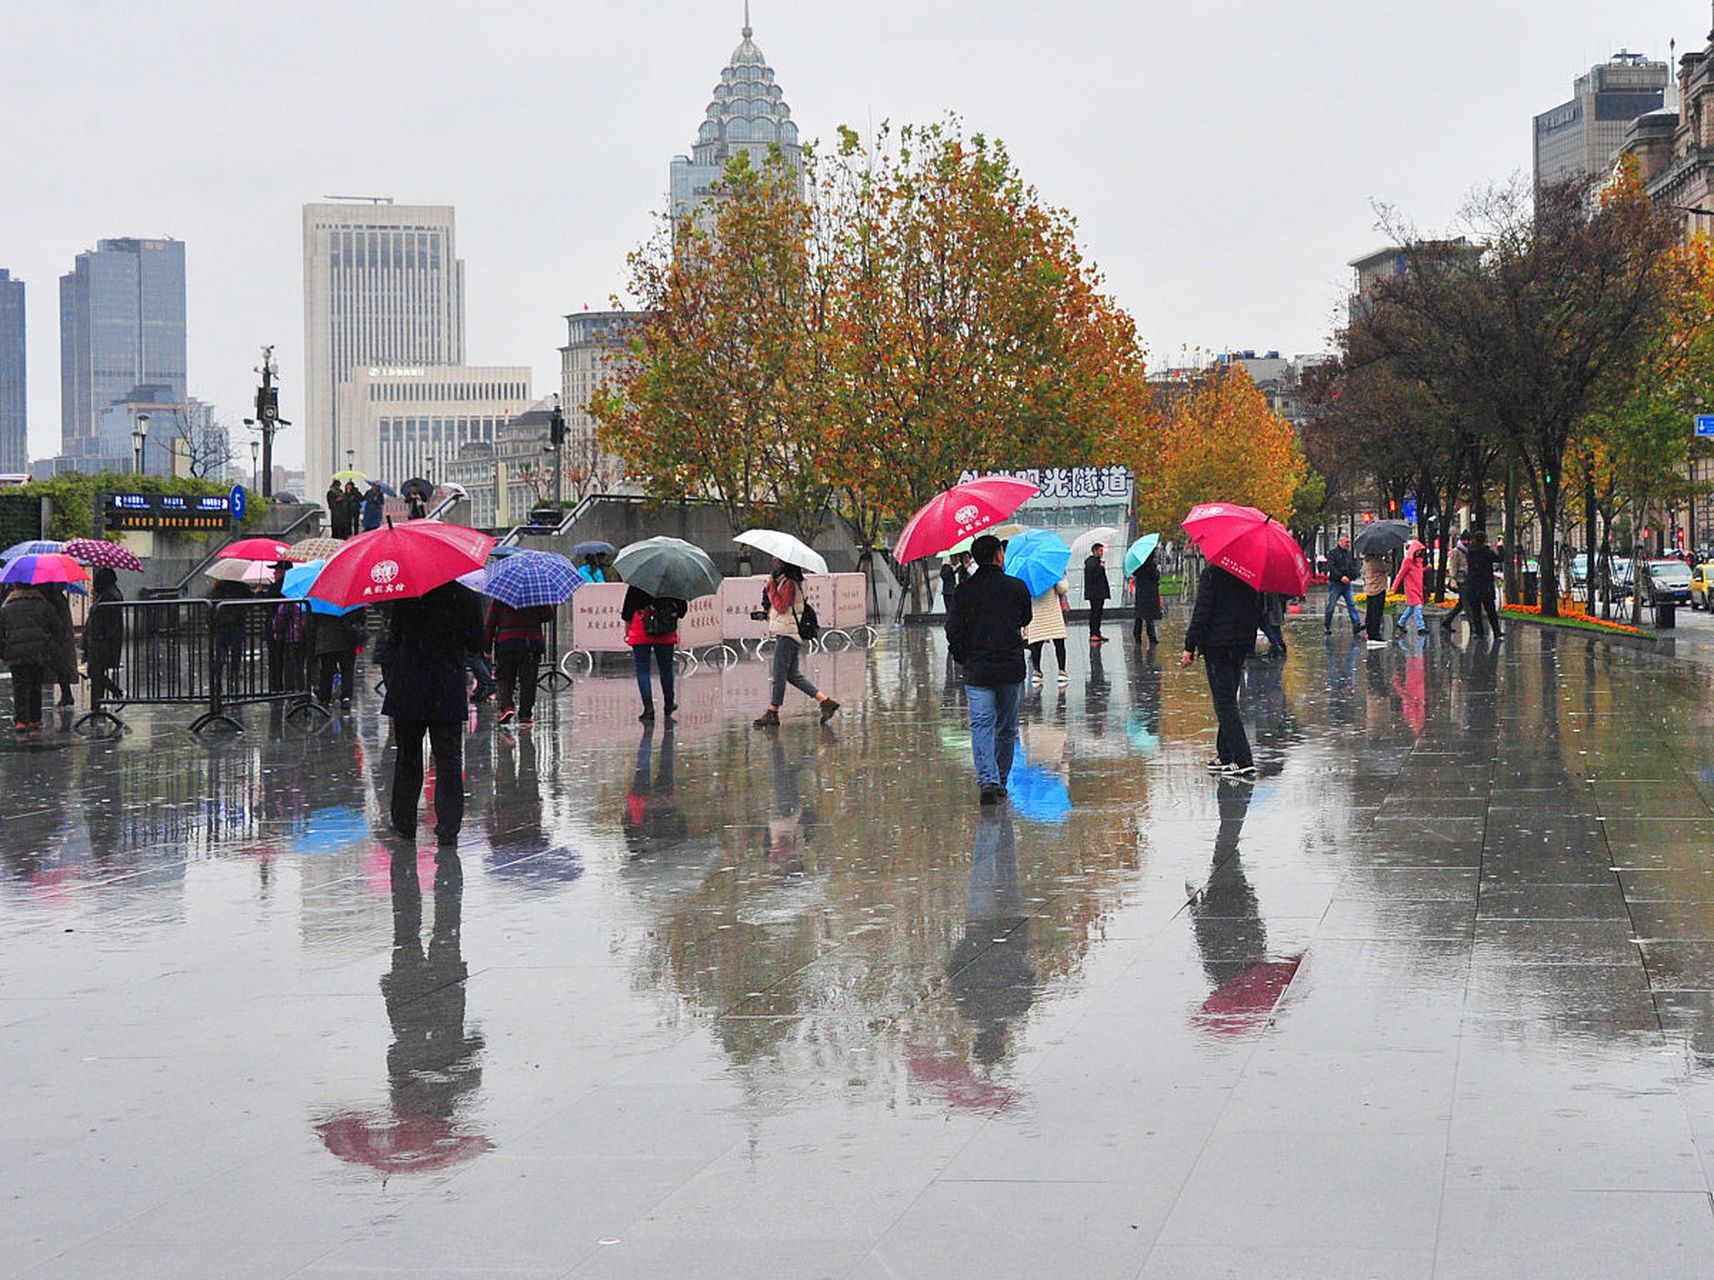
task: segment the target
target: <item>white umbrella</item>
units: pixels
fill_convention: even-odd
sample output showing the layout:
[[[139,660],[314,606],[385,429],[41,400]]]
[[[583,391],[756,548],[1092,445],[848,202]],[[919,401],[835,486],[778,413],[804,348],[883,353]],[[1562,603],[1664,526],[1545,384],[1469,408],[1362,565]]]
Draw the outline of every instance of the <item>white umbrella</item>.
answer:
[[[1027,527],[1020,523],[1010,522],[1001,524],[968,536],[941,553],[942,559],[948,559],[954,555],[968,553],[971,549],[976,538],[985,534],[994,536],[1004,542],[1026,531]]]
[[[755,529],[742,532],[734,538],[734,542],[751,547],[815,574],[827,574],[829,570],[825,559],[797,537],[782,531],[766,529]]]
[[[1088,530],[1073,540],[1070,546],[1072,566],[1078,566],[1090,554],[1095,543],[1100,543],[1109,548],[1120,535],[1120,530],[1111,526],[1102,526]]]
[[[205,570],[206,575],[216,580],[241,582],[254,585],[272,583],[275,578],[273,563],[262,561],[227,559],[217,561]]]

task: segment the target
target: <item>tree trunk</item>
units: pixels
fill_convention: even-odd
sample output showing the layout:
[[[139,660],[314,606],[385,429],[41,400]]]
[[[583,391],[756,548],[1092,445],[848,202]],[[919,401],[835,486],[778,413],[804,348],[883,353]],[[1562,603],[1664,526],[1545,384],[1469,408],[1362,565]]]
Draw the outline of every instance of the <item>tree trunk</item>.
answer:
[[[1558,570],[1556,559],[1556,548],[1560,507],[1560,482],[1557,470],[1543,485],[1543,502],[1538,521],[1542,541],[1537,553],[1538,572],[1538,599],[1542,617],[1559,617]]]
[[[1503,539],[1506,552],[1503,568],[1503,577],[1506,600],[1510,602],[1519,602],[1518,561],[1517,494],[1515,453],[1510,453],[1507,458],[1503,491],[1503,517],[1505,524]]]

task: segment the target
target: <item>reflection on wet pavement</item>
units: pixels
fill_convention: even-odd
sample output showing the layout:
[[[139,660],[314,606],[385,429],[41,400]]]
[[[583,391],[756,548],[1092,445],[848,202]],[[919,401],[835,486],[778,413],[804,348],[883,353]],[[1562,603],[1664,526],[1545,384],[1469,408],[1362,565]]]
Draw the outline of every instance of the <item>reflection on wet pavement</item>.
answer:
[[[1214,731],[1204,682],[1149,655],[1117,645],[1074,656],[1072,684],[1028,691],[1011,807],[976,806],[962,696],[936,632],[889,634],[875,651],[819,655],[811,673],[846,709],[824,730],[806,709],[772,733],[748,728],[767,691],[759,663],[685,677],[677,723],[639,727],[628,673],[592,676],[542,703],[531,732],[481,727],[466,743],[470,815],[456,859],[378,840],[392,756],[374,698],[333,728],[306,735],[255,710],[243,738],[199,743],[163,712],[117,743],[84,743],[61,728],[0,750],[5,800],[0,906],[0,1078],[10,1105],[0,1133],[0,1276],[661,1275],[771,1277],[1708,1275],[1714,1250],[1709,1173],[1714,1133],[1714,700],[1690,668],[1622,649],[1519,629],[1498,650],[1441,640],[1371,651],[1300,626],[1288,661],[1252,663],[1241,691],[1262,777],[1215,783],[1202,772]]]

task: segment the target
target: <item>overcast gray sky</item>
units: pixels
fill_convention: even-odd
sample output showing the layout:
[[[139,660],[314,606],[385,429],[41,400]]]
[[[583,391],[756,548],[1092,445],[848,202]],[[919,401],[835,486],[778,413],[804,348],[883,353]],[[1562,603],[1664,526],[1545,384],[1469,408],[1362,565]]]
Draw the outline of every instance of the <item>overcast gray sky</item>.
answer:
[[[742,24],[742,0],[391,0],[124,0],[6,4],[6,74],[0,78],[0,264],[28,282],[31,454],[56,453],[59,436],[57,278],[100,237],[171,235],[187,242],[190,390],[235,421],[247,410],[259,344],[275,342],[283,376],[283,416],[296,419],[302,390],[301,204],[330,193],[455,205],[467,279],[468,358],[476,363],[533,365],[537,395],[556,389],[564,312],[600,305],[624,284],[624,259],[663,202],[670,156],[686,151]],[[1325,349],[1351,258],[1378,244],[1370,200],[1391,201],[1426,228],[1444,222],[1468,188],[1529,168],[1531,115],[1567,98],[1574,75],[1623,46],[1659,57],[1705,45],[1710,0],[1447,0],[1409,5],[1360,0],[1203,0],[1171,5],[1152,0],[871,0],[867,3],[753,0],[753,27],[806,137],[828,137],[838,123],[925,120],[956,109],[971,127],[1005,139],[1025,176],[1079,218],[1084,244],[1138,322],[1157,365],[1186,348]],[[288,430],[279,443],[288,462],[302,459],[301,437]]]

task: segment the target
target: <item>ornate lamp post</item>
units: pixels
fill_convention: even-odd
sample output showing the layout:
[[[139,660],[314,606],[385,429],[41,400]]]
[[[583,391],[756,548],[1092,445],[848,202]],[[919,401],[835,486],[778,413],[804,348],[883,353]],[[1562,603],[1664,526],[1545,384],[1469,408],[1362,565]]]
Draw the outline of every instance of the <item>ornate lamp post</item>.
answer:
[[[135,425],[132,434],[134,449],[134,472],[140,476],[144,474],[144,454],[150,417],[148,413],[138,413],[135,418]]]

